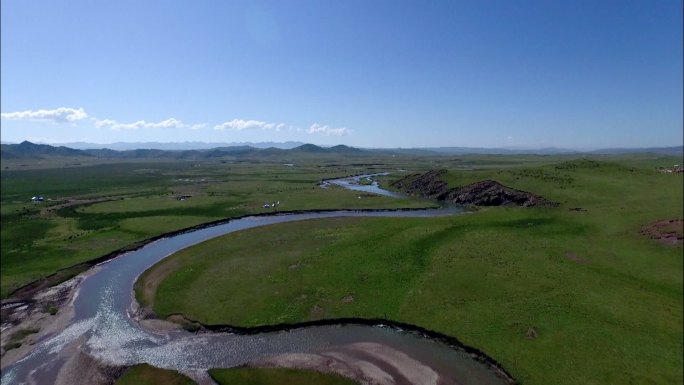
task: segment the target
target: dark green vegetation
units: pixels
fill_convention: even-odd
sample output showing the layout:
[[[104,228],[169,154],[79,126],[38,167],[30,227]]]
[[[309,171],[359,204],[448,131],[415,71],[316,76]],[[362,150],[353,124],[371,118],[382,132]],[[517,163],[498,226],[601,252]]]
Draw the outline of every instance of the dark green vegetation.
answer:
[[[38,333],[40,331],[37,329],[23,329],[15,332],[11,335],[9,340],[3,348],[7,350],[13,349],[21,347],[25,338],[32,334]]]
[[[605,160],[538,158],[536,164],[508,157],[509,167],[483,167],[468,172],[451,166],[443,177],[452,187],[491,178],[510,187],[530,191],[561,204],[555,208],[488,208],[458,217],[421,219],[374,218],[343,218],[291,223],[249,230],[211,240],[171,256],[145,273],[135,290],[141,301],[151,306],[160,317],[176,312],[205,323],[250,326],[336,317],[386,318],[416,325],[455,337],[495,358],[523,384],[683,383],[683,273],[682,245],[664,245],[639,233],[642,227],[659,220],[683,217],[682,174],[656,173],[655,167],[682,163],[680,158],[629,158]],[[497,158],[481,157],[483,162]]]
[[[116,380],[115,385],[195,385],[196,383],[189,378],[175,371],[159,368],[146,364],[140,364],[129,368]]]
[[[220,385],[302,385],[306,384],[325,385],[355,385],[356,381],[332,374],[327,374],[305,370],[272,368],[233,368],[229,369],[211,369],[209,372],[212,378]]]

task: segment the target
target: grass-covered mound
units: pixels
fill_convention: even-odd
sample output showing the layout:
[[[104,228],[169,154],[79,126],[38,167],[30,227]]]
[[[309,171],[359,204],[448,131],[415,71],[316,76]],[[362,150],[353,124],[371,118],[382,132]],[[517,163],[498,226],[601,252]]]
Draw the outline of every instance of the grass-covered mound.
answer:
[[[645,224],[682,215],[682,175],[659,174],[649,167],[582,160],[529,169],[515,168],[504,171],[449,172],[444,178],[457,186],[488,178],[522,190],[532,191],[560,203],[558,208],[488,208],[473,214],[447,218],[341,218],[290,223],[249,230],[214,239],[175,254],[145,273],[137,286],[138,297],[162,317],[175,312],[205,323],[251,326],[337,317],[380,317],[413,324],[453,336],[489,354],[525,384],[682,383],[682,245],[665,245],[639,233]]]
[[[129,368],[116,380],[115,385],[197,385],[194,381],[187,377],[173,370],[163,369],[146,364],[139,364]]]
[[[211,369],[209,372],[212,378],[220,385],[300,385],[304,384],[329,385],[353,385],[358,384],[354,381],[334,374],[326,374],[307,370],[272,368],[232,368],[230,369]]]

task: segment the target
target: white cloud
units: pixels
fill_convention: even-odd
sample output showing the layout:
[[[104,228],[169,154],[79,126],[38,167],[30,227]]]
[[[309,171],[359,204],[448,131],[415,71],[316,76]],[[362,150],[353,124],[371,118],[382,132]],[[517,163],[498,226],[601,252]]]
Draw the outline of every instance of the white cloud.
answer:
[[[73,122],[85,119],[89,116],[82,108],[77,109],[71,108],[61,107],[59,108],[50,110],[42,109],[35,111],[28,110],[24,111],[4,113],[0,113],[0,117],[3,119],[12,120],[44,120],[58,123]]]
[[[206,123],[187,124],[178,119],[172,117],[158,122],[149,122],[142,120],[129,123],[122,123],[112,119],[98,119],[94,117],[89,117],[83,108],[76,109],[72,108],[61,107],[53,110],[42,109],[35,111],[30,110],[5,113],[1,113],[2,119],[11,120],[41,120],[59,123],[72,123],[89,118],[94,124],[96,128],[106,128],[117,131],[122,130],[157,129],[166,129],[183,128],[193,130],[197,130],[207,127]],[[256,129],[280,131],[285,130],[292,132],[306,132],[310,134],[320,134],[330,136],[343,136],[351,134],[351,130],[345,127],[334,127],[313,123],[308,129],[287,125],[283,123],[277,123],[255,120],[234,119],[214,126],[214,130],[252,130]]]
[[[224,130],[228,129],[237,130],[262,129],[275,129],[278,131],[284,127],[284,123],[270,123],[262,121],[253,120],[233,119],[233,120],[224,122],[218,125],[214,126],[214,130]]]
[[[95,125],[97,128],[108,127],[118,124],[115,120],[105,119],[103,120],[95,120]]]
[[[313,124],[307,129],[294,126],[289,126],[284,123],[272,123],[263,121],[253,120],[234,119],[214,126],[214,130],[227,130],[227,129],[240,131],[245,130],[257,129],[272,130],[279,132],[285,129],[291,132],[306,132],[310,134],[321,134],[331,136],[344,136],[350,134],[352,131],[345,127],[336,128],[316,123]]]
[[[97,128],[108,128],[114,130],[126,130],[149,129],[160,128],[164,129],[175,128],[189,128],[195,130],[204,127],[204,124],[197,124],[189,125],[182,122],[182,121],[175,118],[171,118],[158,122],[148,122],[141,120],[131,123],[121,123],[110,119],[98,120],[94,123]]]
[[[310,134],[316,134],[320,133],[325,135],[342,136],[348,135],[351,131],[345,127],[335,128],[331,127],[327,125],[321,125],[317,123],[313,123],[310,127],[307,132]]]

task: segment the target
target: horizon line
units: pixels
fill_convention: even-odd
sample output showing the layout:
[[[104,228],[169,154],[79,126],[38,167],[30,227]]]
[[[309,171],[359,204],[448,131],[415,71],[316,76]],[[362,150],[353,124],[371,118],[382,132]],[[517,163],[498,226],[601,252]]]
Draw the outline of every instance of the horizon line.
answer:
[[[456,148],[469,149],[492,150],[540,150],[551,149],[563,151],[575,152],[616,149],[624,150],[637,149],[652,149],[678,147],[684,147],[684,144],[668,145],[656,145],[636,147],[610,146],[586,147],[559,147],[551,145],[547,146],[521,145],[490,147],[454,145],[401,147],[403,146],[387,147],[372,147],[348,145],[343,143],[333,144],[319,144],[294,140],[290,141],[270,141],[254,142],[250,141],[238,142],[214,142],[194,141],[172,142],[140,141],[142,142],[126,142],[120,141],[116,142],[102,143],[81,141],[63,142],[54,142],[32,141],[27,139],[20,142],[0,141],[1,144],[19,144],[25,142],[55,146],[64,146],[68,144],[76,144],[81,143],[102,146],[117,144],[123,144],[152,143],[162,145],[168,145],[188,143],[195,143],[211,145],[214,144],[218,145],[233,144],[238,147],[241,144],[260,144],[271,143],[275,144],[298,143],[303,143],[293,148],[308,144],[323,147],[331,147],[343,145],[349,147],[361,149],[376,149],[380,150],[403,149],[435,149]],[[171,148],[166,151],[173,151]],[[208,147],[205,149],[210,149],[213,147]]]

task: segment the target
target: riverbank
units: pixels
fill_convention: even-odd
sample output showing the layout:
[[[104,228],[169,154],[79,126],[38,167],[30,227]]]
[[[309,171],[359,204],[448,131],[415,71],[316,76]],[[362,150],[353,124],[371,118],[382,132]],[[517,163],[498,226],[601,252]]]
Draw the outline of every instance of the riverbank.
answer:
[[[330,209],[308,210],[290,210],[248,214],[232,217],[224,218],[196,225],[165,233],[131,244],[102,256],[71,266],[61,269],[55,273],[27,284],[13,291],[8,297],[0,301],[3,306],[28,300],[38,293],[53,286],[57,285],[99,264],[107,262],[124,254],[138,250],[155,241],[194,231],[216,226],[244,218],[251,217],[260,217],[295,214],[341,212],[384,212],[407,211],[418,211],[436,209],[433,205],[424,207],[387,209]]]
[[[421,373],[421,381],[407,383],[418,383],[427,384],[444,376],[421,362],[390,346],[376,343],[355,343],[355,344],[336,346],[320,353],[295,353],[278,355],[251,361],[246,365],[256,367],[274,367],[308,369],[339,374],[356,380],[362,383],[383,383],[380,378],[394,378],[399,373],[397,384],[410,380],[403,368],[412,367],[416,369],[414,373]],[[506,383],[515,384],[516,380],[494,359],[478,349],[466,345],[454,337],[426,329],[419,326],[383,319],[347,318],[327,319],[289,324],[262,325],[253,327],[241,327],[229,325],[208,325],[188,318],[181,314],[174,314],[163,320],[156,317],[152,310],[135,302],[133,306],[136,321],[147,330],[161,334],[173,329],[184,328],[199,334],[224,333],[243,335],[257,335],[267,333],[284,332],[313,327],[358,325],[372,327],[393,329],[398,333],[405,333],[446,345],[452,349],[462,351],[474,360],[482,363]],[[366,372],[362,369],[368,364],[378,367],[378,373]]]
[[[70,302],[65,300],[54,305],[59,306],[58,313],[63,315],[68,314],[62,306],[67,305],[73,305],[73,299],[77,296],[71,291],[75,288],[80,287],[79,284],[83,279],[84,277],[80,276],[75,279],[67,282],[56,289],[52,289],[54,292],[59,293],[63,299],[71,298]],[[399,215],[399,211],[407,211],[405,210],[370,210],[364,213],[354,210],[349,213],[349,215],[372,215],[376,214],[383,215]],[[431,211],[426,212],[422,211],[415,215],[420,215],[449,214],[448,211],[437,210],[433,212]],[[259,220],[255,221],[251,220],[247,220],[246,223],[252,226],[255,225],[259,226],[263,224],[264,220]],[[303,213],[301,216],[291,215],[302,219],[311,218],[314,213]],[[347,215],[345,211],[340,212],[336,210],[331,214],[342,215]],[[11,361],[9,356],[6,365],[8,365],[13,362],[20,357],[14,357]],[[36,299],[43,296],[43,291],[33,297]],[[317,214],[325,215],[329,213],[327,210],[323,212]],[[111,264],[103,265],[103,269],[112,266]],[[94,293],[91,288],[89,291],[89,295]],[[243,225],[239,225],[234,229],[239,229]],[[283,219],[287,218],[289,216],[283,216]],[[165,254],[159,254],[158,258]],[[276,221],[280,221],[280,219],[273,219]],[[93,301],[86,301],[89,303],[93,303]],[[27,321],[32,322],[29,318]],[[255,218],[253,215],[249,217]],[[129,252],[134,254],[136,252]],[[163,240],[162,242],[159,244],[163,244]],[[132,283],[132,277],[131,279],[131,285]],[[106,281],[102,282],[106,284]],[[62,370],[68,370],[67,368]]]
[[[74,302],[78,294],[80,283],[88,277],[96,273],[98,269],[94,267],[88,271],[57,285],[37,291],[31,298],[20,301],[3,304],[2,310],[3,316],[1,339],[0,368],[4,368],[16,362],[29,354],[36,342],[50,338],[63,331],[70,323],[74,315]],[[13,337],[23,334],[23,338]]]

